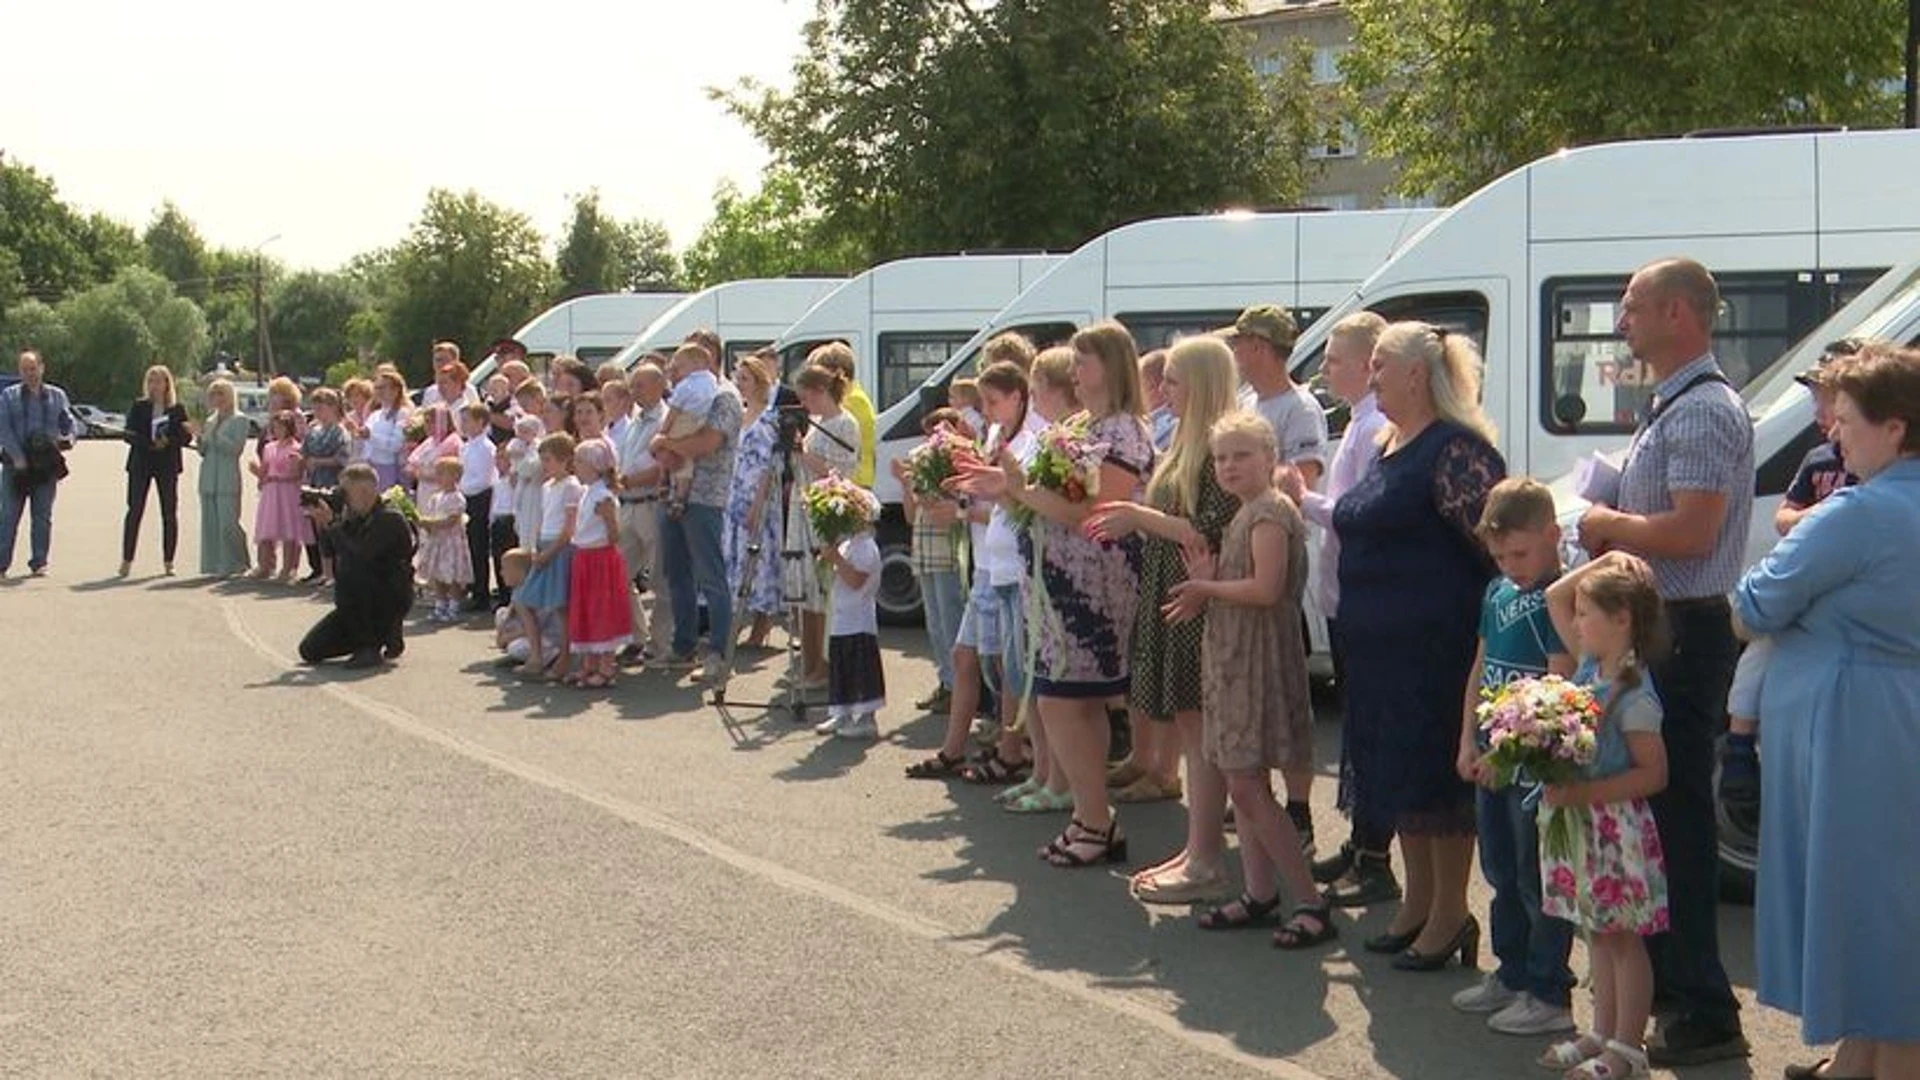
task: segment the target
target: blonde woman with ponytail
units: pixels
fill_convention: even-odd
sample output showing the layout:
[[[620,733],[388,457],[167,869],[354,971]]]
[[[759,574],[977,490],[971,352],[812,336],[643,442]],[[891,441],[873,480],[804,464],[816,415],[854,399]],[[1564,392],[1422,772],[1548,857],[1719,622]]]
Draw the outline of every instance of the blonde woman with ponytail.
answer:
[[[1480,357],[1466,336],[1416,321],[1391,324],[1379,335],[1371,362],[1371,385],[1385,418],[1381,458],[1373,470],[1338,501],[1331,520],[1340,539],[1340,624],[1346,651],[1349,753],[1339,803],[1354,819],[1356,833],[1380,837],[1398,833],[1407,870],[1405,899],[1385,933],[1365,943],[1370,951],[1398,954],[1393,966],[1405,970],[1436,970],[1458,955],[1467,967],[1477,956],[1480,928],[1467,909],[1466,888],[1474,851],[1474,788],[1453,769],[1461,735],[1460,710],[1477,647],[1480,603],[1494,570],[1474,533],[1489,491],[1507,472],[1492,442],[1494,429],[1479,407]]]
[[[1221,487],[1214,472],[1210,439],[1214,423],[1234,408],[1237,378],[1231,349],[1216,336],[1188,338],[1171,347],[1164,370],[1162,387],[1176,422],[1169,447],[1148,484],[1145,505],[1126,502],[1101,503],[1087,523],[1089,534],[1110,541],[1141,532],[1145,537],[1131,651],[1132,674],[1128,697],[1134,738],[1132,758],[1112,775],[1117,803],[1180,798],[1179,764],[1184,751],[1187,763],[1189,823],[1186,846],[1178,853],[1132,878],[1135,894],[1149,902],[1186,903],[1216,895],[1228,889],[1224,863],[1225,781],[1201,756],[1201,643],[1204,619],[1170,624],[1162,610],[1174,586],[1186,578],[1185,557],[1195,551],[1217,552],[1222,534],[1241,504]]]

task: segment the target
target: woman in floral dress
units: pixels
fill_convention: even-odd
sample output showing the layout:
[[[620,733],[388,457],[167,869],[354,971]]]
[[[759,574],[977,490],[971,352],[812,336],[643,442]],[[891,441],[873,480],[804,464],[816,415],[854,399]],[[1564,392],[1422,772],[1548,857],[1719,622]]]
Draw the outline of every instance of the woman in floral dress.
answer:
[[[967,465],[970,492],[986,498],[1010,497],[1034,514],[1021,545],[1035,571],[1035,616],[1027,631],[1037,641],[1032,688],[1054,757],[1067,773],[1075,814],[1066,831],[1040,851],[1043,858],[1060,868],[1126,860],[1126,842],[1117,829],[1106,789],[1106,761],[1110,735],[1105,703],[1129,692],[1129,653],[1142,571],[1142,541],[1136,536],[1106,543],[1086,536],[1081,529],[1098,501],[1140,500],[1155,457],[1144,419],[1137,353],[1132,337],[1119,323],[1107,322],[1079,331],[1072,340],[1076,386],[1083,411],[1064,422],[1099,447],[1098,481],[1086,498],[1075,502],[1059,492],[1026,485],[1023,471],[1003,457],[1000,470]]]
[[[753,617],[748,646],[764,647],[772,620],[779,614],[781,605],[781,575],[779,555],[783,530],[780,509],[782,494],[776,486],[765,493],[764,504],[756,507],[764,483],[779,465],[777,442],[777,410],[769,405],[775,376],[767,359],[757,354],[740,360],[733,379],[742,396],[745,409],[725,516],[724,545],[728,579]],[[758,544],[760,551],[751,583],[741,588],[750,545]]]

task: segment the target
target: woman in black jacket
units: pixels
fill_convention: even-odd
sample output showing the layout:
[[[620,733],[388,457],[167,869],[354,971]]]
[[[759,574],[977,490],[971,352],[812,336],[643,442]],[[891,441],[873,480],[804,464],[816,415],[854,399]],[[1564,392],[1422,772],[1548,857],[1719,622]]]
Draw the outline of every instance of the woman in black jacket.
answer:
[[[127,503],[119,577],[129,575],[150,487],[157,488],[161,513],[164,574],[171,577],[178,540],[178,481],[182,468],[182,450],[193,438],[185,409],[178,403],[174,378],[167,367],[155,364],[145,374],[145,397],[133,403],[127,414],[125,438],[129,445],[126,467],[128,476]]]

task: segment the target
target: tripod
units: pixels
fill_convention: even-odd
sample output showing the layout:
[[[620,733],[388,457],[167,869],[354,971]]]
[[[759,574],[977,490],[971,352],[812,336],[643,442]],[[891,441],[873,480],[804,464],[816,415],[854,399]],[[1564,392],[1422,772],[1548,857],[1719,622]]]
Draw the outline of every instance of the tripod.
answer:
[[[783,533],[782,601],[787,613],[789,640],[784,686],[772,700],[762,702],[731,700],[726,691],[735,670],[739,634],[730,630],[723,659],[723,677],[714,685],[710,701],[737,742],[745,741],[732,709],[739,706],[766,713],[785,712],[794,723],[805,723],[809,711],[825,711],[824,703],[808,704],[800,666],[801,652],[792,642],[792,636],[800,633],[807,610],[819,610],[823,585],[809,564],[815,556],[815,538],[808,514],[797,515],[797,529]],[[762,515],[775,507],[783,511],[783,520],[795,517],[790,512],[794,500],[804,498],[802,492],[789,487],[787,479],[805,475],[797,459],[803,447],[797,437],[814,431],[846,449],[857,452],[858,448],[816,424],[795,406],[782,407],[783,449],[760,482],[749,513],[748,522],[762,522]],[[736,597],[737,609],[744,610],[762,561],[767,555],[762,544],[763,528],[751,528]],[[785,574],[784,565],[800,564],[799,574]],[[788,579],[798,578],[797,589]]]

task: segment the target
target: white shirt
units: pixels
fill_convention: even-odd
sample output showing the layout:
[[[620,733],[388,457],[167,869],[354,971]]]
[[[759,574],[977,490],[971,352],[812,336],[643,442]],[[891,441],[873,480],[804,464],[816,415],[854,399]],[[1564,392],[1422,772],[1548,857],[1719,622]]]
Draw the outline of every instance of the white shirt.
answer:
[[[404,409],[386,410],[374,409],[367,417],[366,459],[372,464],[394,466],[400,464],[405,443],[405,427],[408,413]]]
[[[650,408],[638,408],[622,437],[615,442],[619,455],[619,467],[622,475],[631,475],[653,468],[656,461],[649,445],[666,416],[667,407],[663,400]]]
[[[633,414],[630,410],[628,414],[614,417],[606,424],[605,435],[618,451],[622,446],[624,438],[633,423]]]
[[[1329,618],[1337,617],[1339,593],[1337,572],[1340,541],[1332,528],[1333,505],[1369,473],[1379,458],[1379,434],[1387,422],[1371,393],[1353,406],[1351,416],[1327,473],[1323,491],[1307,491],[1302,509],[1304,517],[1319,527],[1316,545],[1310,568],[1314,594],[1323,615]]]
[[[445,401],[436,382],[425,387],[422,392],[421,407],[426,408],[438,403],[447,405],[449,411],[456,412],[465,405],[475,403],[480,400],[478,393],[471,384],[464,385],[460,396],[456,401],[449,402]]]
[[[508,443],[507,454],[509,463],[508,474],[513,484],[513,502],[516,534],[522,546],[531,548],[537,545],[543,521],[544,492],[540,461],[534,447],[517,437]]]
[[[881,580],[882,557],[874,535],[869,530],[839,543],[837,550],[851,567],[867,574],[866,582],[856,590],[842,579],[836,567],[833,576],[830,607],[830,636],[842,636],[878,633],[877,596]]]
[[[1028,568],[1020,553],[1018,535],[1009,512],[1004,506],[996,504],[992,510],[984,539],[977,542],[978,564],[986,573],[990,584],[997,586],[1018,584],[1028,576]],[[1007,446],[1023,466],[1030,465],[1039,449],[1038,436],[1050,425],[1036,410],[1029,409],[1022,427]]]
[[[492,488],[496,479],[495,458],[495,446],[484,435],[467,440],[461,448],[462,473],[459,483],[460,494],[472,498]]]
[[[577,549],[604,546],[609,542],[609,533],[605,522],[597,512],[597,507],[612,500],[612,494],[604,481],[597,481],[586,487],[578,503],[572,545]]]
[[[577,478],[570,474],[563,477],[545,482],[541,490],[541,518],[538,539],[542,546],[557,540],[565,528],[567,511],[578,506],[585,491],[584,487]]]

